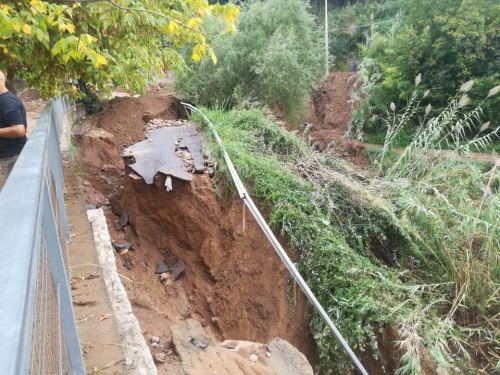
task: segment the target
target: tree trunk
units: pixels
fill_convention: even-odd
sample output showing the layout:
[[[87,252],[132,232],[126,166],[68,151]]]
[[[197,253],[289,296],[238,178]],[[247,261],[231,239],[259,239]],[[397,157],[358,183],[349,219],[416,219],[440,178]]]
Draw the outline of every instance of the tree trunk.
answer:
[[[15,75],[15,70],[11,68],[7,68],[7,73],[6,88],[11,92],[16,95],[17,93],[13,83]]]

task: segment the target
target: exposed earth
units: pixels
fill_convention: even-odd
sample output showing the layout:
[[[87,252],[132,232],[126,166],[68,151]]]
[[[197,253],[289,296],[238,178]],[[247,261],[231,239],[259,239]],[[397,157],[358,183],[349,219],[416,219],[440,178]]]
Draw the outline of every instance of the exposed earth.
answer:
[[[104,209],[112,241],[116,244],[133,243],[133,250],[116,253],[118,272],[132,281],[123,283],[154,358],[165,354],[164,362],[158,362],[159,374],[173,374],[184,373],[182,356],[175,342],[175,329],[189,320],[197,321],[204,336],[220,343],[226,340],[242,340],[265,344],[276,338],[286,340],[304,354],[313,367],[318,361],[314,342],[308,327],[311,308],[301,294],[293,301],[289,274],[255,221],[248,217],[246,231],[242,231],[243,205],[224,194],[218,199],[209,174],[195,174],[192,183],[173,179],[173,190],[169,192],[147,184],[125,165],[119,153],[125,148],[144,139],[145,122],[155,118],[171,120],[187,117],[177,100],[167,90],[154,88],[141,98],[119,97],[106,103],[103,113],[91,119],[90,128],[77,137],[79,148],[78,160],[82,174],[81,186],[87,203]],[[155,271],[158,265],[173,256],[187,268],[176,280],[163,280]],[[122,228],[115,224],[125,212],[130,223]],[[160,337],[160,345],[153,345],[150,337]],[[273,372],[241,372],[245,373],[274,373]],[[192,370],[191,374],[204,374]]]

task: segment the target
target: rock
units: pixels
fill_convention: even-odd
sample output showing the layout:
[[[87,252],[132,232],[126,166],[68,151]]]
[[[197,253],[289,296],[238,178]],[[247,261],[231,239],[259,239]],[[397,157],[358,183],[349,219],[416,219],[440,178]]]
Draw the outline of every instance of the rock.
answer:
[[[125,227],[129,222],[129,217],[127,212],[125,210],[118,221],[118,223],[121,227]]]
[[[157,343],[152,343],[152,347],[154,348],[158,348],[159,344]]]
[[[160,281],[163,282],[169,279],[171,279],[172,275],[170,273],[166,272],[160,275]]]
[[[209,341],[203,336],[200,335],[196,337],[191,337],[190,342],[191,343],[197,347],[204,350],[209,346]]]
[[[133,157],[133,153],[132,151],[128,149],[124,149],[121,154],[122,157],[124,158]],[[126,146],[125,144],[124,147]]]
[[[124,261],[123,265],[126,269],[131,270],[131,265],[128,261]]]
[[[118,224],[118,222],[114,222],[114,226],[117,231],[123,230],[123,227]]]
[[[173,278],[173,280],[175,280],[183,273],[184,273],[186,267],[185,266],[182,262],[178,261],[172,268],[171,270]]]
[[[169,272],[169,267],[164,263],[159,263],[158,262],[157,267],[155,271],[155,274],[161,274],[159,275]]]
[[[294,347],[283,340],[277,339],[267,345],[253,342],[230,340],[218,345],[215,344],[215,339],[211,334],[204,331],[200,323],[192,319],[187,319],[181,323],[171,326],[172,338],[172,349],[179,357],[180,373],[187,375],[211,374],[226,375],[313,375],[312,368],[302,354]],[[268,345],[273,354],[269,357]]]
[[[155,272],[157,274],[172,273],[172,279],[175,280],[183,273],[184,273],[186,268],[184,264],[175,257],[169,257],[163,262],[158,263]]]
[[[143,114],[142,118],[145,123],[149,123],[154,118],[154,114],[153,113],[148,111]]]
[[[112,246],[113,246],[115,250],[120,252],[123,250],[133,250],[133,244],[132,244],[128,242],[121,244],[116,244],[112,242]]]
[[[85,208],[86,211],[96,209],[96,206],[94,205],[88,204],[90,205],[86,205]]]
[[[152,343],[156,343],[157,345],[160,341],[160,338],[157,336],[151,336],[150,341]]]
[[[157,362],[161,363],[165,362],[166,357],[165,353],[157,353],[159,354],[155,354],[155,356],[153,358],[155,362]]]

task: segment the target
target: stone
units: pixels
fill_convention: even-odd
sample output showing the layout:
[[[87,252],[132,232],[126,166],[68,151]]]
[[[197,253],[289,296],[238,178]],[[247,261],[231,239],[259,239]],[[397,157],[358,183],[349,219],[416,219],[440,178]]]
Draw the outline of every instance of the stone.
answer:
[[[121,251],[125,249],[128,250],[133,250],[133,244],[132,244],[128,242],[121,244],[116,244],[112,242],[112,244],[115,250],[120,252]]]
[[[157,264],[157,267],[155,271],[155,274],[161,274],[169,272],[169,268],[170,269],[165,263],[161,262]]]
[[[186,267],[185,266],[182,262],[178,261],[171,269],[173,280],[177,280],[177,279],[181,274],[185,272]]]
[[[154,114],[151,112],[148,111],[143,114],[142,118],[145,123],[149,123],[154,118]]]
[[[192,344],[199,348],[204,350],[209,346],[209,342],[204,336],[198,335],[195,337],[191,337],[190,342]]]
[[[160,341],[160,338],[157,336],[151,336],[150,341],[152,343],[156,343],[157,345]]]
[[[165,281],[169,279],[171,279],[172,275],[170,273],[166,272],[160,275],[160,281],[164,282]]]
[[[129,217],[127,212],[125,210],[118,221],[118,223],[121,227],[125,227],[129,222]]]
[[[154,360],[155,362],[159,362],[161,363],[165,362],[166,357],[165,353],[159,353],[154,356]]]
[[[96,209],[96,206],[94,205],[89,204],[85,206],[85,209],[86,211]]]

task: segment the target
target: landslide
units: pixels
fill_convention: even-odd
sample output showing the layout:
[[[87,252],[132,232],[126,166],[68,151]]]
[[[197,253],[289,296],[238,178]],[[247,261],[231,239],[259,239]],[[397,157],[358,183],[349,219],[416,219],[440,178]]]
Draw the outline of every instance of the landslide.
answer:
[[[277,337],[287,340],[304,354],[313,366],[317,363],[316,347],[309,329],[311,309],[302,294],[293,302],[292,284],[288,273],[257,224],[248,217],[246,231],[242,231],[243,205],[228,195],[216,190],[209,175],[195,175],[191,183],[173,179],[173,191],[158,190],[133,174],[120,157],[119,150],[144,138],[144,121],[153,118],[171,119],[186,118],[185,113],[177,100],[168,92],[153,88],[145,96],[137,98],[114,98],[106,104],[103,113],[92,119],[92,126],[77,140],[80,146],[78,159],[82,170],[82,187],[88,204],[93,204],[104,209],[113,243],[131,242],[135,248],[123,255],[116,254],[118,272],[125,276],[124,284],[134,312],[140,323],[148,343],[151,336],[161,337],[166,342],[162,349],[151,346],[153,356],[172,348],[173,353],[166,357],[166,366],[159,366],[160,373],[177,373],[172,369],[180,364],[172,340],[171,328],[188,319],[194,319],[203,326],[207,336],[213,336],[220,341],[227,339],[266,343]],[[172,284],[164,285],[154,272],[157,265],[173,255],[187,267],[184,274]],[[119,231],[114,223],[125,212],[128,216],[129,224]]]
[[[357,164],[367,164],[364,155],[365,148],[361,142],[347,139],[346,135],[353,110],[353,104],[351,100],[352,91],[357,88],[357,74],[349,72],[331,72],[319,85],[311,97],[309,104],[309,113],[306,120],[306,124],[312,125],[307,134],[311,139],[317,143],[319,149],[324,149],[333,142],[334,154],[338,157],[343,157],[346,153],[350,160]]]

